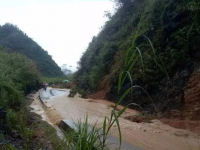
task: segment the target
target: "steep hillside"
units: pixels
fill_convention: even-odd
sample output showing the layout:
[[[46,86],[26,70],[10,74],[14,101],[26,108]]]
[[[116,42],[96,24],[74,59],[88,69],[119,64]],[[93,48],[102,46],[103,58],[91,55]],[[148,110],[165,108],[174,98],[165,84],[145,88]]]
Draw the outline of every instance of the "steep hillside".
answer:
[[[6,24],[2,26],[0,26],[0,45],[8,49],[11,49],[11,51],[21,53],[23,54],[32,60],[34,60],[35,61],[37,65],[39,70],[43,76],[51,76],[49,77],[58,76],[62,76],[63,74],[58,66],[54,61],[47,51],[43,50],[39,45],[30,38],[18,28],[15,26],[11,24]]]
[[[184,104],[184,88],[187,84],[189,78],[197,65],[199,60],[200,38],[200,5],[198,0],[131,0],[116,0],[116,2],[118,9],[114,16],[107,22],[98,36],[93,38],[86,51],[83,55],[79,63],[79,70],[76,72],[75,77],[76,85],[81,89],[88,90],[92,93],[99,91],[106,91],[106,97],[108,100],[115,101],[129,88],[134,85],[138,85],[144,89],[138,88],[134,88],[132,97],[130,93],[122,103],[125,105],[132,102],[139,104],[146,110],[153,112],[156,110],[163,111],[179,108]],[[130,76],[124,74],[122,76],[124,79],[119,95],[118,92],[118,85],[119,73],[128,71]],[[151,101],[144,90],[149,94],[152,99]],[[131,76],[132,80],[128,80]]]

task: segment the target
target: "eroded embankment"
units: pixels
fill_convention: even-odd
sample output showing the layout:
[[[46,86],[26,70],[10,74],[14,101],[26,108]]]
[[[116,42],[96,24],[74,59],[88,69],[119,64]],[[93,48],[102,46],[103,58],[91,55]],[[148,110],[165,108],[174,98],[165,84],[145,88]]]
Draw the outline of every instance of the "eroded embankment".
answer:
[[[50,124],[54,124],[57,125],[61,120],[62,119],[60,114],[55,109],[51,107],[47,107],[45,103],[46,102],[43,102],[39,99],[34,99],[30,106],[32,108],[33,108],[32,112],[34,112],[41,116],[43,120],[44,120],[50,123]]]
[[[42,120],[46,121],[56,129],[57,136],[61,138],[61,139],[63,138],[63,134],[60,129],[59,129],[57,125],[58,125],[62,118],[61,117],[61,116],[58,111],[57,112],[54,108],[48,107],[46,106],[45,102],[43,102],[39,96],[40,96],[40,92],[38,92],[37,98],[34,98],[30,106],[33,110],[30,111],[33,112],[41,116],[42,118]]]

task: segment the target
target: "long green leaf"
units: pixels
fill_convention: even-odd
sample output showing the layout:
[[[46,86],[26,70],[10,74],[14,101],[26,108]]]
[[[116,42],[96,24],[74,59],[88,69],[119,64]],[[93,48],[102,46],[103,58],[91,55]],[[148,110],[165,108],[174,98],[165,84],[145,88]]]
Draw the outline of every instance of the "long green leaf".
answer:
[[[137,61],[138,59],[138,55],[134,60],[131,65],[128,69],[128,71],[129,73]]]
[[[144,112],[144,109],[139,105],[135,103],[131,103],[126,106],[128,107],[132,105],[140,107]]]
[[[150,39],[145,35],[143,35],[148,41],[149,42],[154,54],[154,58],[153,59],[158,67],[165,73],[168,79],[169,79],[169,76],[164,64],[160,57],[158,56],[159,59],[162,64],[162,65],[159,64],[157,60],[156,52],[152,43]]]
[[[127,63],[126,68],[128,68],[130,64],[136,55],[136,50],[133,49],[133,52],[130,58],[129,57],[128,65]]]
[[[103,126],[103,136],[105,136],[106,132],[106,117],[105,115]]]
[[[158,110],[156,106],[155,105],[155,104],[150,96],[146,90],[140,86],[136,85],[135,85],[131,87],[134,88],[139,88],[143,90],[147,95],[148,97],[151,101],[154,107],[156,112],[158,112]]]
[[[119,135],[120,145],[119,149],[121,149],[121,145],[122,141],[121,131],[118,118],[114,110],[113,111],[113,112],[117,126],[118,127]]]
[[[125,64],[125,69],[128,63],[129,58],[128,60],[128,58],[130,54],[130,51],[134,48],[132,46],[126,51]]]
[[[140,50],[137,46],[136,48],[137,50],[141,59],[142,67],[143,67],[143,71],[144,71],[144,67],[143,58]]]
[[[121,72],[119,76],[118,83],[118,94],[119,94],[122,84],[122,80],[123,72]]]
[[[156,56],[156,52],[150,39],[145,35],[143,35],[149,42],[154,54],[154,56]]]
[[[132,88],[127,89],[126,91],[121,97],[117,103],[116,102],[115,108],[116,110],[117,105],[119,105],[124,98],[128,95],[131,89]]]

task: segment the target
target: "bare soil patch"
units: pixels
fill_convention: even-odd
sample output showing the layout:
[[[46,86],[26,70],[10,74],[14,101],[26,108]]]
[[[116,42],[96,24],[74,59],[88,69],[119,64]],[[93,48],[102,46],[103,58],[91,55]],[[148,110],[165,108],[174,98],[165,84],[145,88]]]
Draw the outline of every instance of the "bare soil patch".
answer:
[[[89,96],[88,98],[90,98],[96,100],[106,99],[106,94],[107,92],[103,90],[101,91],[100,91],[94,94]]]

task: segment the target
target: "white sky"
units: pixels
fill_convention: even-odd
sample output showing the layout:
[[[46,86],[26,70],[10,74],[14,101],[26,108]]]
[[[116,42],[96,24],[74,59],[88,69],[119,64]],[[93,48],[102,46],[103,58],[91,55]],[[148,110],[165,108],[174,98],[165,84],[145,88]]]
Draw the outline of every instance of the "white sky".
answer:
[[[110,11],[112,12],[114,4],[109,0],[0,0],[0,25],[7,23],[11,23],[16,25],[30,37],[35,41],[52,56],[56,63],[60,66],[63,64],[72,65],[72,70],[75,70],[77,66],[77,63],[94,35],[97,35],[100,30],[100,27],[108,20],[104,16],[104,11]]]

